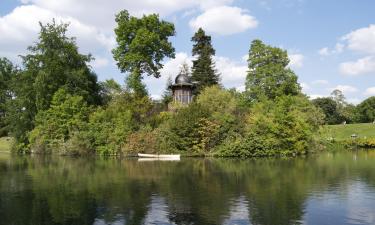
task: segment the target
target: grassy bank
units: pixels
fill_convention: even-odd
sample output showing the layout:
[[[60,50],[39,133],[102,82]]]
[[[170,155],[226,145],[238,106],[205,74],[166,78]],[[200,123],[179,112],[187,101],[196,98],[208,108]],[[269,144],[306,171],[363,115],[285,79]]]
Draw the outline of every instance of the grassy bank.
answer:
[[[326,141],[329,143],[335,143],[349,147],[357,147],[369,149],[375,149],[375,124],[369,123],[364,124],[358,124],[336,125],[328,125],[323,127],[320,132],[320,136],[321,140]],[[354,139],[352,135],[357,135]]]
[[[12,139],[8,137],[1,137],[0,140],[0,152],[8,152],[10,151]]]
[[[369,123],[364,123],[360,124],[356,124],[336,125],[327,125],[322,128],[321,133],[322,138],[326,139],[330,138],[334,138],[334,140],[339,141],[343,141],[351,139],[351,134],[356,134],[358,138],[375,138],[375,124]]]

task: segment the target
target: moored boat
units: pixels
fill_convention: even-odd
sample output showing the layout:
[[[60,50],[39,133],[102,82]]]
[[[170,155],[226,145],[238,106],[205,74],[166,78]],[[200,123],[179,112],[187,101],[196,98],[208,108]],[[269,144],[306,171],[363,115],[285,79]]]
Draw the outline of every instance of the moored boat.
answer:
[[[155,158],[176,159],[180,159],[180,155],[178,154],[168,154],[170,155],[166,154],[146,154],[138,153],[138,157],[143,158]]]

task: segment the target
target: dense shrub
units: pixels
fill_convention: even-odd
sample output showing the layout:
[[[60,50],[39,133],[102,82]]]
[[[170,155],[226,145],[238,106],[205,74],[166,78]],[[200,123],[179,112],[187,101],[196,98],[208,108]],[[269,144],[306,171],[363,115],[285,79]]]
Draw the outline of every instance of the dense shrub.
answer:
[[[313,133],[316,132],[319,126],[322,122],[323,117],[320,111],[311,104],[306,97],[300,96],[285,96],[277,98],[275,101],[266,100],[256,103],[252,108],[250,113],[247,118],[245,134],[239,134],[233,137],[228,137],[222,145],[218,147],[217,154],[221,156],[242,156],[246,157],[278,155],[286,155],[305,154],[313,140]]]
[[[138,130],[142,124],[146,123],[152,115],[148,114],[152,108],[151,102],[147,97],[141,98],[137,98],[128,93],[123,93],[118,95],[110,102],[106,108],[98,108],[95,112],[90,115],[88,130],[93,149],[95,149],[97,153],[104,155],[116,155],[120,154],[122,149],[123,149],[129,135]]]
[[[81,96],[73,96],[67,93],[66,89],[59,89],[54,95],[49,109],[38,113],[35,120],[35,127],[29,134],[30,147],[33,152],[46,153],[56,152],[60,154],[69,154],[69,151],[65,147],[66,142],[76,133],[86,129],[89,112],[89,108]],[[71,146],[72,143],[68,144]]]
[[[208,110],[204,108],[200,105],[196,103],[192,103],[187,107],[181,109],[177,112],[168,120],[160,126],[160,131],[163,138],[162,140],[161,147],[166,151],[182,151],[187,152],[193,150],[193,146],[198,142],[198,135],[196,131],[198,130],[200,120],[209,116]]]
[[[125,144],[122,149],[122,154],[127,155],[135,155],[138,153],[150,153],[148,154],[156,153],[160,153],[160,149],[157,147],[159,146],[158,141],[158,129],[156,129],[152,130],[152,128],[148,126],[147,126],[129,135]]]

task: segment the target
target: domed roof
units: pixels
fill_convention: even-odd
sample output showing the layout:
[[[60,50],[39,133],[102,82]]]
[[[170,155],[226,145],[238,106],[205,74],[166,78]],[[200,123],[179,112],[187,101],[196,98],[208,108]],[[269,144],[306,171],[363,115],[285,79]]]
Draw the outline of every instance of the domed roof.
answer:
[[[189,84],[191,83],[190,80],[189,76],[185,73],[181,73],[176,77],[175,82],[175,84]]]

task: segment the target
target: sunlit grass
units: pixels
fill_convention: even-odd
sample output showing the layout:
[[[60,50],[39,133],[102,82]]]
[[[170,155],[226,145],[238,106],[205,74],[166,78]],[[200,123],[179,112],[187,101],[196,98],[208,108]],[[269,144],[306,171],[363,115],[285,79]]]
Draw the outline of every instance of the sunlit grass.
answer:
[[[356,124],[336,125],[327,125],[322,128],[321,133],[322,137],[325,138],[333,138],[338,141],[347,140],[345,139],[350,139],[353,134],[357,135],[357,137],[362,138],[366,137],[369,138],[375,138],[375,124],[369,123],[364,123],[360,124]]]

